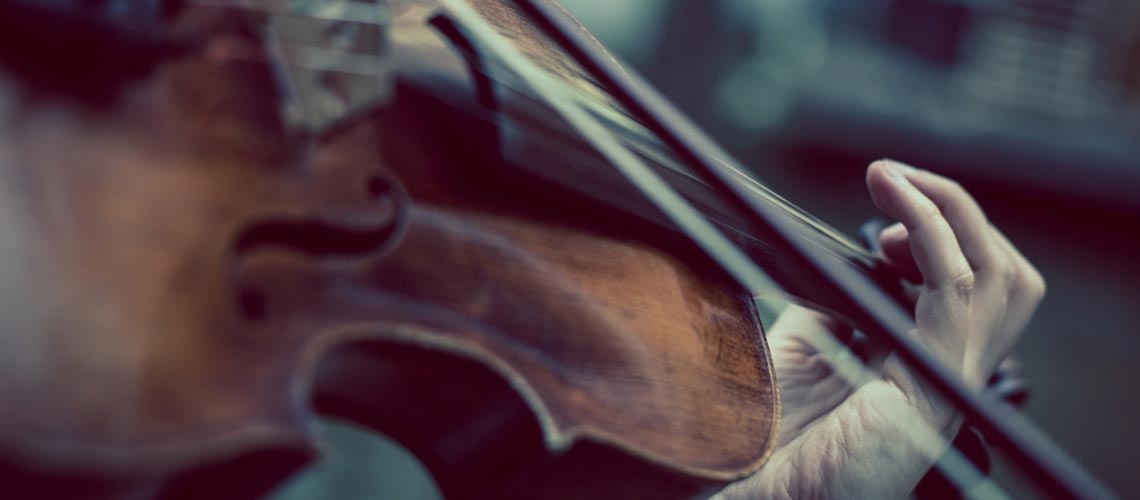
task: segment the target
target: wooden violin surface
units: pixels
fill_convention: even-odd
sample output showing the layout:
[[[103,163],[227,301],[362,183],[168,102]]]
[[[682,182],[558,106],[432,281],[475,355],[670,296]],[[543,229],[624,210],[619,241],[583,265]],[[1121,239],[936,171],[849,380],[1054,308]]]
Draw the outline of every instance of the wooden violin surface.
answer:
[[[173,61],[105,107],[87,107],[34,91],[13,75],[4,76],[0,144],[0,272],[6,309],[0,347],[0,473],[15,490],[89,496],[246,497],[266,491],[317,453],[316,415],[345,418],[401,441],[422,458],[448,496],[690,496],[756,471],[775,442],[779,406],[766,345],[751,300],[686,243],[540,181],[506,174],[490,146],[460,120],[442,120],[418,97],[400,89],[376,112],[323,142],[286,134],[279,112],[281,91],[271,63],[231,59],[214,47]],[[229,39],[226,50],[267,51],[252,19],[223,9],[189,8],[176,27]]]

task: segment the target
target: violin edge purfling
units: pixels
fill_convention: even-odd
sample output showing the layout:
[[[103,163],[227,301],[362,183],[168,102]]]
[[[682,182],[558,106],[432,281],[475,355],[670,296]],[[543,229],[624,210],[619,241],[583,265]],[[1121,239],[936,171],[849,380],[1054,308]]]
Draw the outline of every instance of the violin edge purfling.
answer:
[[[254,28],[260,20],[190,5],[176,21],[180,30],[204,30],[200,49],[164,63],[103,106],[87,107],[41,95],[7,139],[3,175],[8,208],[38,225],[0,223],[4,240],[27,242],[26,248],[0,247],[0,260],[21,263],[30,273],[8,283],[25,287],[26,312],[3,342],[10,361],[0,376],[0,400],[9,410],[0,437],[0,472],[14,491],[94,497],[246,497],[267,492],[316,453],[313,419],[319,414],[350,419],[407,443],[430,466],[445,491],[457,497],[496,491],[508,496],[588,496],[653,492],[667,497],[703,494],[759,468],[773,444],[779,407],[766,346],[750,300],[681,240],[652,227],[626,231],[636,221],[502,165],[444,113],[429,118],[407,93],[321,143],[290,134],[280,113],[282,88]],[[422,66],[453,60],[453,53],[435,50]],[[396,401],[422,404],[423,408],[392,410]]]

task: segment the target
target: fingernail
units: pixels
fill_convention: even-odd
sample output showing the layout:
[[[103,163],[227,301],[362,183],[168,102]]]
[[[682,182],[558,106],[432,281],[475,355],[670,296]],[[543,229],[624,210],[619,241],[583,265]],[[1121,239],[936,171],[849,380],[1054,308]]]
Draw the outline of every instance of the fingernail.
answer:
[[[880,158],[877,162],[894,165],[898,170],[904,173],[909,173],[914,172],[918,170],[917,168],[904,162],[897,160],[889,158]]]
[[[906,181],[902,171],[897,163],[888,160],[883,162],[883,167],[888,178],[897,183],[905,183]]]
[[[897,222],[886,227],[882,230],[880,234],[880,238],[884,238],[899,237],[907,232],[904,227],[901,223],[897,223]]]

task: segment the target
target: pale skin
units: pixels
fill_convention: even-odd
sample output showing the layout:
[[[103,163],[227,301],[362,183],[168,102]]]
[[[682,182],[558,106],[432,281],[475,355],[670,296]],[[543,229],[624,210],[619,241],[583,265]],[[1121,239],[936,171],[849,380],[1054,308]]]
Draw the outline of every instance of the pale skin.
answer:
[[[926,429],[929,435],[953,436],[962,420],[955,410],[897,359],[888,357],[872,381],[854,390],[833,368],[811,339],[843,326],[809,309],[792,306],[782,313],[768,333],[783,407],[778,446],[766,465],[756,474],[722,492],[727,498],[905,498],[941,453],[943,444],[916,437]],[[988,220],[974,199],[955,182],[935,174],[884,159],[869,165],[866,183],[876,207],[900,222],[885,229],[880,236],[885,261],[921,285],[913,335],[940,361],[978,391],[1021,336],[1046,289],[1040,273]]]

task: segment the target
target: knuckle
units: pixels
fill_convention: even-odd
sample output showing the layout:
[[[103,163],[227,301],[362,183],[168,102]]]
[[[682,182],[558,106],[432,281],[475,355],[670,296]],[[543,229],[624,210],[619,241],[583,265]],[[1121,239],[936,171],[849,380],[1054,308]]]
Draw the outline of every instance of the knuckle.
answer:
[[[943,217],[942,213],[934,203],[928,201],[920,204],[916,208],[916,215],[921,224],[928,226],[941,220]]]
[[[953,279],[951,283],[959,292],[969,292],[973,290],[976,280],[975,273],[971,270],[966,270]]]
[[[965,269],[946,282],[936,288],[946,290],[953,290],[959,297],[968,297],[972,292],[975,286],[976,280],[976,275],[967,265]]]
[[[942,195],[948,198],[959,198],[968,194],[960,183],[952,179],[940,176],[929,172],[928,178],[930,181]]]
[[[942,196],[940,205],[960,211],[965,212],[976,211],[981,211],[976,201],[965,187],[957,181],[946,178],[941,178],[938,182]]]
[[[950,209],[954,210],[958,216],[976,218],[981,222],[988,225],[988,221],[983,210],[974,198],[960,185],[955,182],[950,190],[950,194],[945,201],[945,205]]]
[[[964,187],[957,181],[943,177],[943,184],[948,193],[957,198],[968,196],[968,193]]]
[[[1039,301],[1044,297],[1046,290],[1046,284],[1042,276],[1035,269],[1019,277],[1013,288],[1013,292],[1035,302]]]

